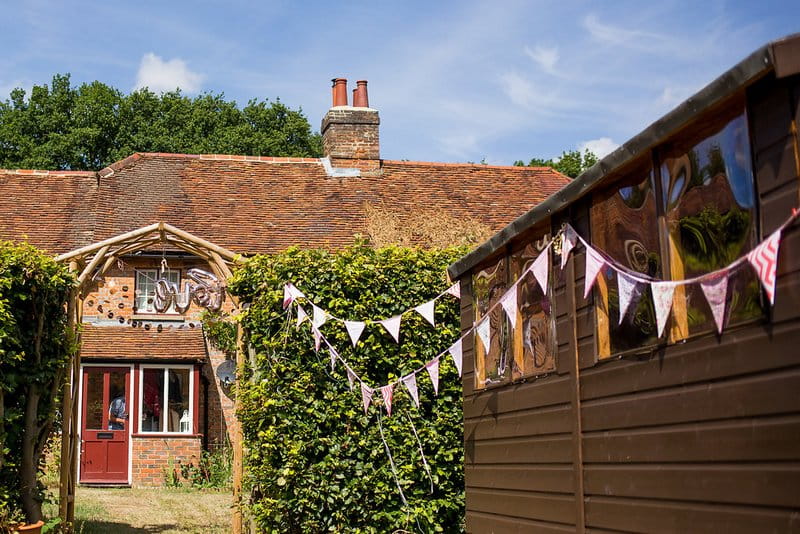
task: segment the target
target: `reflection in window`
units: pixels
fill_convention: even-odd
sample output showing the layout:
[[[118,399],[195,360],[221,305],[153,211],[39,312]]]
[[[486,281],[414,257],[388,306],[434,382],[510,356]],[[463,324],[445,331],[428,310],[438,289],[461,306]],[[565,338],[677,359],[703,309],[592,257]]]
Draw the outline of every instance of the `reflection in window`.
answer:
[[[189,420],[189,369],[170,369],[168,372],[169,380],[168,387],[169,403],[168,426],[167,432],[190,432],[188,425]]]
[[[103,423],[104,406],[103,405],[104,383],[104,376],[102,371],[91,369],[86,372],[86,387],[85,391],[86,399],[86,419],[85,428],[88,430],[104,430]]]
[[[502,306],[497,306],[490,314],[491,340],[489,351],[485,351],[482,343],[476,338],[475,344],[476,364],[476,387],[482,388],[488,385],[502,383],[508,381],[508,329]],[[476,322],[485,316],[487,310],[496,304],[507,289],[507,262],[504,257],[495,265],[479,272],[473,276],[472,284],[475,307],[475,318]]]
[[[155,369],[147,368],[142,371],[142,391],[141,430],[144,432],[160,432],[163,426],[162,421],[163,412],[162,407],[164,383],[163,379],[164,373],[163,369]]]
[[[142,419],[141,432],[152,432],[189,433],[193,432],[192,384],[193,376],[190,367],[176,367],[154,368],[147,367],[142,370],[142,394],[141,407]]]

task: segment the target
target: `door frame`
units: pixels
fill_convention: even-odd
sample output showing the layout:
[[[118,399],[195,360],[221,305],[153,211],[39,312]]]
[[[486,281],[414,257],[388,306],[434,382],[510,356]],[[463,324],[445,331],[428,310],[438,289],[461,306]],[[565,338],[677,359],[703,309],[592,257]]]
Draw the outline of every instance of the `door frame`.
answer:
[[[130,374],[128,398],[133,400],[133,395],[136,387],[135,380],[135,364],[123,364],[111,362],[105,362],[101,363],[80,363],[79,386],[79,395],[77,429],[78,444],[82,443],[83,438],[82,431],[82,417],[84,409],[83,402],[84,404],[84,368],[91,367],[108,367],[127,368]],[[127,426],[128,452],[127,486],[132,485],[132,446],[133,438],[132,433],[133,409],[129,409],[129,423]],[[77,446],[77,465],[81,466],[81,452],[82,446]],[[81,484],[81,471],[79,467],[78,472],[78,484]],[[116,485],[112,483],[108,485]],[[121,483],[118,485],[125,485]]]

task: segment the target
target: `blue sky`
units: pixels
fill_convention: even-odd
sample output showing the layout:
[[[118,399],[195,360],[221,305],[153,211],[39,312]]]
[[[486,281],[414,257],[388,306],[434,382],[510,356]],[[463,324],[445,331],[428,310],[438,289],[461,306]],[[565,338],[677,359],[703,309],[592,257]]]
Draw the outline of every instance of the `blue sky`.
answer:
[[[188,93],[220,92],[242,104],[251,98],[279,98],[292,107],[302,107],[316,131],[330,103],[330,78],[343,76],[350,81],[348,94],[357,79],[369,79],[370,104],[381,113],[381,154],[383,158],[440,161],[485,161],[495,164],[510,164],[517,159],[557,156],[563,150],[589,146],[602,154],[635,134],[765,42],[800,30],[800,10],[795,0],[614,2],[558,1],[349,2],[231,1],[156,2],[19,0],[4,6],[0,35],[0,99],[5,99],[12,87],[48,83],[53,74],[70,72],[74,83],[99,80],[127,91],[143,84],[157,91],[180,86]]]

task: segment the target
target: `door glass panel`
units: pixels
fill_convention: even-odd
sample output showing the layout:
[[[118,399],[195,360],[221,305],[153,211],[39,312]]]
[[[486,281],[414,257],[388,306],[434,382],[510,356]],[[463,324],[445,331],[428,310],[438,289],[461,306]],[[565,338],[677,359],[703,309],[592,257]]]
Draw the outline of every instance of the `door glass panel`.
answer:
[[[103,400],[103,371],[90,370],[86,372],[86,415],[85,428],[89,430],[104,430],[103,425],[103,415],[104,411]]]
[[[168,388],[169,403],[168,428],[168,432],[181,432],[188,433],[192,431],[189,407],[190,396],[189,395],[189,369],[169,369],[168,374],[169,379]]]
[[[490,385],[503,383],[509,381],[508,364],[508,332],[507,323],[502,307],[498,305],[491,313],[489,318],[491,330],[490,346],[487,352],[476,336],[475,350],[476,354],[476,388],[483,388]],[[507,262],[504,257],[495,265],[479,272],[473,276],[472,284],[475,301],[475,316],[476,322],[485,316],[489,309],[495,305],[506,291],[507,285]]]
[[[164,371],[163,369],[143,369],[141,430],[145,432],[151,431],[156,432],[162,431]]]
[[[109,419],[108,430],[125,430],[128,419],[128,400],[126,397],[126,379],[127,371],[119,370],[121,371],[111,371],[109,374],[109,410],[108,415]]]

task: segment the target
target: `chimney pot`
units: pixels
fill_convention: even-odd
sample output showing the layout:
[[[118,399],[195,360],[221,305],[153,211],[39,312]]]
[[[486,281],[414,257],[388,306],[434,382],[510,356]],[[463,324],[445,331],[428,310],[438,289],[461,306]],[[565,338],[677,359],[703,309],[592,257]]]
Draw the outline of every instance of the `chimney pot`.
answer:
[[[367,108],[369,107],[367,87],[367,80],[357,80],[357,87],[354,91],[353,102],[353,107]]]
[[[343,78],[336,78],[332,79],[333,85],[332,89],[333,103],[332,102],[333,107],[342,106],[347,106],[347,80]]]

